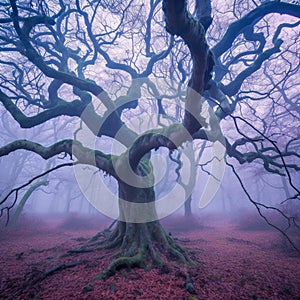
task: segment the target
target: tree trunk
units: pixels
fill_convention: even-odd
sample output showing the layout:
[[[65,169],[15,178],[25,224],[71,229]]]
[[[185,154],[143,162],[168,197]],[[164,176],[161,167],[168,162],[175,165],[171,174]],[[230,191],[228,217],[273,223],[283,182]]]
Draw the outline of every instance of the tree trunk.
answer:
[[[124,268],[129,269],[135,267],[146,268],[159,267],[162,271],[169,270],[172,266],[178,270],[178,265],[181,265],[181,276],[185,278],[186,284],[186,289],[193,292],[194,288],[190,280],[188,269],[194,264],[190,258],[186,250],[176,243],[173,237],[163,229],[157,215],[155,202],[154,177],[152,166],[150,160],[150,155],[141,159],[138,163],[134,162],[136,166],[133,170],[127,165],[126,153],[114,163],[115,177],[118,181],[119,187],[119,218],[107,229],[97,234],[78,249],[69,251],[73,253],[90,252],[95,250],[108,249],[117,249],[117,253],[114,254],[111,262],[107,269],[100,273],[95,279],[105,279],[115,274],[117,270]]]
[[[187,218],[188,218],[192,216],[192,209],[191,207],[192,197],[190,194],[188,198],[185,202],[184,205],[185,212],[184,210],[185,216]]]
[[[153,187],[143,188],[136,188],[120,182],[119,188],[120,202],[120,216],[115,228],[110,234],[105,241],[102,248],[116,248],[120,249],[119,253],[115,256],[116,258],[105,271],[98,276],[104,279],[114,274],[119,269],[123,268],[140,267],[145,268],[162,266],[164,261],[173,260],[184,265],[192,263],[185,250],[176,243],[170,234],[165,231],[157,218],[155,206],[155,193]],[[141,222],[144,215],[149,221]],[[153,218],[150,222],[149,216]],[[135,204],[142,204],[140,206]]]

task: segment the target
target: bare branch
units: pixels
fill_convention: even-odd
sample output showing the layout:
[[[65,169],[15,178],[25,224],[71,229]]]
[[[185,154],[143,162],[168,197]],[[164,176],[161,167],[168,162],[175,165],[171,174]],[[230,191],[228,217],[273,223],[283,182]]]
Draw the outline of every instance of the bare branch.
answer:
[[[295,250],[300,254],[300,250],[291,239],[287,233],[285,232],[292,226],[290,225],[294,225],[299,229],[298,225],[295,221],[295,218],[291,217],[288,217],[285,213],[284,215],[283,211],[275,207],[266,205],[257,201],[253,200],[246,188],[243,181],[236,171],[235,167],[226,160],[226,164],[230,167],[238,180],[241,186],[249,201],[254,205],[258,212],[260,216],[264,219],[267,224],[281,233],[288,241]],[[268,219],[263,213],[261,209],[261,208],[265,208],[264,209],[276,211],[278,213],[285,219],[287,223],[287,227],[284,229],[282,229],[271,222]]]
[[[11,190],[0,202],[0,206],[6,202],[11,195],[15,194],[13,202],[8,206],[1,208],[0,213],[0,219],[2,216],[4,211],[8,212],[7,213],[7,217],[6,226],[9,222],[10,214],[10,210],[13,208],[16,203],[18,199],[18,195],[20,190],[29,185],[36,180],[58,169],[63,168],[69,166],[73,166],[77,164],[79,162],[73,162],[71,163],[66,163],[58,165],[30,179],[29,181],[22,185]],[[42,182],[43,186],[46,183]]]
[[[212,51],[217,58],[227,51],[231,46],[235,38],[248,26],[258,22],[260,20],[265,16],[271,13],[287,14],[291,16],[300,17],[300,6],[278,1],[269,1],[259,6],[250,12],[239,20],[231,24],[228,28],[224,36],[212,49]]]
[[[72,159],[72,155],[76,157],[78,163],[86,164],[94,166],[111,175],[115,177],[116,176],[112,165],[111,159],[111,155],[107,155],[98,150],[94,150],[84,147],[80,142],[71,140],[63,140],[56,143],[50,146],[45,147],[40,144],[31,141],[25,140],[18,140],[0,148],[0,157],[21,149],[33,152],[45,159],[48,159],[62,153],[68,154]]]

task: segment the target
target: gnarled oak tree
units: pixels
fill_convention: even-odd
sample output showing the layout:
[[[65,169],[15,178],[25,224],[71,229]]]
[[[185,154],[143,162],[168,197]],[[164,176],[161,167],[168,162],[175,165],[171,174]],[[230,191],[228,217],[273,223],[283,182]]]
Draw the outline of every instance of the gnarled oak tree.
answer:
[[[234,165],[227,160],[232,158],[241,165],[258,162],[270,173],[288,177],[294,200],[299,199],[299,187],[295,186],[294,173],[299,171],[299,129],[293,124],[299,123],[299,54],[295,45],[299,42],[299,27],[300,7],[296,4],[274,1],[262,3],[257,1],[213,2],[213,7],[210,0],[151,0],[145,4],[140,1],[74,1],[54,0],[37,2],[11,0],[0,4],[0,49],[1,55],[0,102],[22,128],[32,128],[55,118],[76,117],[98,138],[108,137],[116,140],[127,148],[121,155],[115,155],[91,148],[75,139],[64,139],[50,145],[42,145],[30,140],[17,140],[0,147],[0,155],[4,160],[6,155],[19,150],[32,151],[46,160],[63,153],[71,160],[44,173],[66,166],[81,164],[94,166],[117,180],[119,192],[119,218],[109,235],[104,240],[98,241],[97,236],[76,252],[97,248],[119,248],[119,256],[101,275],[102,279],[114,274],[117,269],[130,266],[161,265],[166,257],[187,265],[192,263],[187,253],[162,227],[157,217],[154,184],[155,180],[151,162],[151,151],[164,147],[173,151],[188,141],[203,140],[218,143],[226,150],[226,156],[217,159],[225,160],[235,170]],[[147,89],[155,101],[154,107],[169,123],[141,133],[127,124],[126,113],[131,110],[143,110],[142,88]],[[168,103],[176,96],[184,103],[176,121],[171,115],[177,110]],[[163,80],[173,94],[161,93],[155,83],[155,77]],[[9,197],[3,197],[1,214],[8,213],[17,200],[17,194],[12,204],[5,206]],[[260,209],[268,207],[248,197],[262,214]],[[288,222],[294,221],[284,214]],[[178,83],[175,88],[172,82]]]

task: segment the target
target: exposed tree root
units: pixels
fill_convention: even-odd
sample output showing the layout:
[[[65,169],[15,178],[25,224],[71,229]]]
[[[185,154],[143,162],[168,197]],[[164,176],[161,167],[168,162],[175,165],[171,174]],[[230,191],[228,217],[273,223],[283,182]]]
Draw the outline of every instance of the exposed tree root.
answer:
[[[28,282],[25,283],[23,287],[24,288],[26,288],[27,285],[32,286],[37,285],[35,284],[39,283],[48,277],[59,271],[70,268],[72,268],[81,264],[82,262],[78,261],[80,262],[64,263],[60,264],[52,267],[44,271],[36,270],[38,269],[33,269],[29,276]]]
[[[71,254],[72,253],[82,253],[93,252],[93,250],[91,249],[82,249],[81,248],[77,249],[70,250],[67,252]]]
[[[96,241],[101,237],[108,238],[110,235],[111,229],[115,224],[117,221],[118,220],[114,220],[111,225],[107,228],[106,228],[102,231],[98,233],[89,240],[89,243]]]
[[[106,270],[105,270],[95,277],[94,279],[102,279],[104,280],[115,274],[117,270],[119,270],[125,267],[128,271],[129,270],[134,267],[145,268],[145,265],[142,252],[140,252],[135,255],[131,257],[120,257],[111,263]]]
[[[174,238],[163,229],[159,221],[155,221],[141,224],[131,223],[126,223],[119,221],[115,221],[106,229],[98,233],[87,241],[83,242],[80,248],[68,251],[69,254],[83,253],[111,249],[118,249],[117,253],[111,256],[112,262],[107,268],[95,277],[95,279],[106,279],[113,275],[118,271],[122,269],[130,270],[133,268],[141,268],[145,269],[154,268],[160,268],[160,270],[168,269],[172,265],[176,268],[177,264],[187,271],[181,273],[181,277],[185,278],[185,288],[193,294],[194,288],[187,270],[196,264],[190,258],[186,249],[180,246]]]
[[[93,278],[96,280],[105,280],[114,275],[119,271],[123,269],[129,271],[134,268],[141,268],[147,270],[158,267],[159,273],[164,274],[174,272],[174,276],[183,278],[185,282],[184,286],[187,291],[191,293],[195,293],[195,289],[191,280],[190,273],[190,268],[195,265],[196,260],[191,260],[188,252],[185,248],[181,247],[173,237],[164,230],[158,221],[141,224],[130,223],[126,223],[118,221],[114,223],[115,226],[100,232],[90,239],[83,239],[77,240],[80,244],[80,248],[68,250],[66,254],[60,256],[59,259],[70,255],[75,256],[107,249],[117,249],[116,253],[112,255],[110,251],[106,251],[103,256],[96,258],[100,259],[110,254],[111,262],[106,269]],[[39,284],[46,278],[65,269],[74,267],[85,262],[85,260],[66,263],[60,263],[50,268],[42,270],[34,269],[28,275],[28,279],[22,288],[25,289],[34,287],[39,288]],[[23,253],[18,255],[22,257]]]
[[[112,276],[118,271],[122,269],[130,270],[133,268],[141,268],[146,269],[155,268],[159,268],[161,272],[169,272],[172,265],[175,270],[180,266],[181,269],[186,271],[181,271],[179,276],[184,277],[185,281],[185,287],[190,293],[194,293],[195,290],[190,278],[188,269],[196,264],[190,258],[186,249],[177,244],[176,240],[164,230],[158,221],[141,224],[129,223],[119,221],[112,226],[97,234],[86,242],[82,244],[80,248],[68,251],[71,254],[113,249],[118,249],[117,253],[111,256],[112,261],[109,266],[95,277],[95,280],[100,279],[104,280]]]
[[[44,274],[43,279],[46,278],[46,277],[51,275],[57,271],[63,270],[65,269],[74,267],[82,263],[80,262],[73,262],[75,263],[70,263],[60,264],[53,267],[45,271]]]

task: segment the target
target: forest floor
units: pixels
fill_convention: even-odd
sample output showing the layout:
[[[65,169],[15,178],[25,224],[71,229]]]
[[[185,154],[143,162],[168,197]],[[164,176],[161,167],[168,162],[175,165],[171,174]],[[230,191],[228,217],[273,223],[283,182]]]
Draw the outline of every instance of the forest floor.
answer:
[[[300,257],[284,245],[283,238],[276,232],[265,227],[259,230],[241,230],[237,225],[227,221],[213,221],[206,217],[205,226],[194,226],[188,230],[180,226],[187,222],[179,218],[163,222],[166,228],[171,231],[173,236],[178,238],[178,243],[192,251],[192,256],[202,261],[191,272],[191,278],[198,294],[190,295],[184,287],[184,279],[172,270],[168,273],[158,269],[147,271],[141,269],[123,270],[106,280],[97,280],[93,278],[106,268],[109,264],[112,251],[101,251],[97,252],[66,255],[68,250],[77,248],[81,238],[91,237],[97,233],[97,229],[101,229],[95,220],[86,219],[73,215],[64,220],[51,218],[51,223],[36,219],[32,221],[23,221],[17,229],[12,228],[0,229],[0,299],[97,299],[101,300],[116,299],[144,299],[148,300],[170,299],[174,300],[199,299],[300,299]],[[109,223],[107,219],[100,227],[104,228]]]

